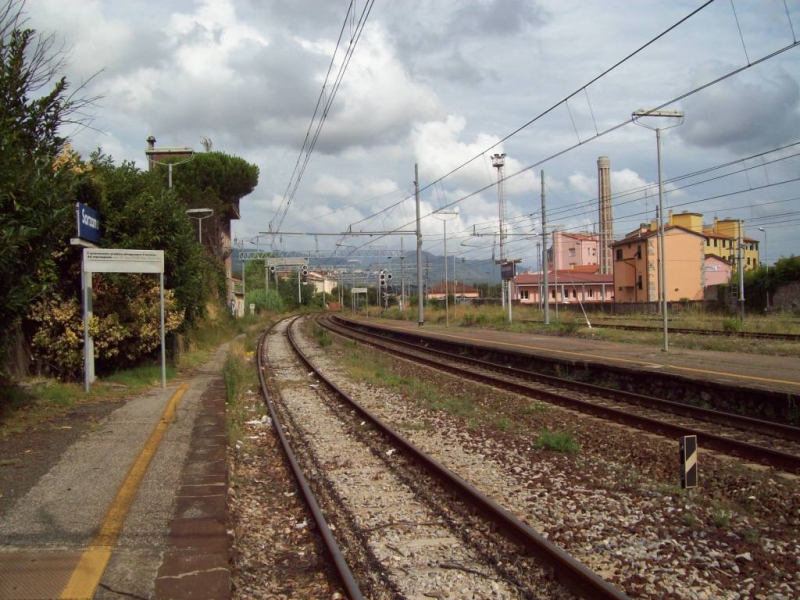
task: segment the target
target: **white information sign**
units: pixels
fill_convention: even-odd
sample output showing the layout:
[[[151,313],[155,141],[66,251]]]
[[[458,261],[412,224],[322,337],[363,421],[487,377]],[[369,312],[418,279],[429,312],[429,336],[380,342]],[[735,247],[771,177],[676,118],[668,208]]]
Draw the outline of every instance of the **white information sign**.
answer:
[[[354,294],[366,294],[367,292],[367,288],[352,288],[351,293]]]
[[[113,249],[83,248],[82,273],[84,337],[85,392],[89,392],[90,384],[94,379],[94,347],[93,340],[89,333],[89,321],[92,315],[92,273],[146,273],[159,275],[162,384],[162,388],[166,388],[164,281],[164,250]]]
[[[86,272],[105,273],[113,272],[124,273],[164,273],[164,250],[109,249],[95,249],[85,248],[84,253],[84,268]]]

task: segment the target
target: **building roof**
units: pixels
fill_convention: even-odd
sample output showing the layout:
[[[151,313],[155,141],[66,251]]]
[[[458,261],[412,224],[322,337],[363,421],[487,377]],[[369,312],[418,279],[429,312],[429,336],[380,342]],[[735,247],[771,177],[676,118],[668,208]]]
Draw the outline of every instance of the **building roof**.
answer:
[[[478,289],[465,284],[448,281],[447,286],[448,293],[455,294],[473,294],[480,293]],[[428,287],[428,294],[445,294],[445,286],[444,282],[439,282]]]
[[[658,235],[658,229],[653,230],[649,229],[640,229],[633,232],[624,238],[611,244],[611,247],[633,243],[638,241],[642,241]],[[668,225],[664,227],[665,232],[675,230],[681,231],[693,235],[704,238],[708,237],[708,235],[679,226],[673,225]]]
[[[598,241],[599,237],[597,234],[577,233],[559,232],[559,237],[571,238],[582,241]]]

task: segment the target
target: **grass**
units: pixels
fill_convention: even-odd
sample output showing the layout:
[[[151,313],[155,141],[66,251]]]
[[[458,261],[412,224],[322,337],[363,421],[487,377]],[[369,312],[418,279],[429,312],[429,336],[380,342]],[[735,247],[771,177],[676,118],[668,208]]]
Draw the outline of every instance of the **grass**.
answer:
[[[539,432],[535,447],[548,450],[572,454],[577,454],[580,450],[580,446],[572,433],[567,431],[551,431],[546,429]]]
[[[0,439],[51,426],[52,422],[79,404],[112,401],[138,394],[151,387],[161,385],[161,365],[160,361],[123,370],[100,377],[90,385],[89,393],[85,392],[83,382],[61,382],[56,380],[32,377],[6,385],[0,385]],[[264,322],[256,317],[235,320],[227,319],[202,324],[182,337],[184,349],[174,364],[167,363],[166,380],[171,380],[209,360],[213,352],[223,343]]]
[[[226,391],[226,437],[230,446],[246,442],[244,434],[244,423],[255,417],[259,418],[266,413],[266,408],[260,398],[258,391],[260,383],[254,364],[254,356],[252,348],[255,344],[255,339],[253,335],[249,335],[242,338],[238,338],[232,342],[222,370]]]
[[[326,347],[332,345],[332,340],[329,332],[315,323],[313,325],[313,337],[321,347]]]

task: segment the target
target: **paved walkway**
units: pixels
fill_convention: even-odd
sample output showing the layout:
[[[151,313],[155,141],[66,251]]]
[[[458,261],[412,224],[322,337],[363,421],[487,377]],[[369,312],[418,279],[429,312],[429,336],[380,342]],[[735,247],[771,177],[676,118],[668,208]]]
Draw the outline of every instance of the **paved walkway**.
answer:
[[[67,598],[229,598],[230,582],[226,530],[227,469],[224,416],[225,392],[220,369],[227,349],[222,347],[211,361],[189,379],[133,397],[65,451],[45,475],[5,514],[0,526],[0,600]]]

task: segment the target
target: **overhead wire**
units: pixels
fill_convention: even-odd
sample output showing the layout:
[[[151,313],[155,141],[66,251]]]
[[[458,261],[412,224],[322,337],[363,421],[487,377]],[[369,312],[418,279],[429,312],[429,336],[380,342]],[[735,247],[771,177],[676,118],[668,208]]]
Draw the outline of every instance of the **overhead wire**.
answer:
[[[359,41],[364,27],[374,4],[374,0],[367,0],[356,27],[356,31],[352,35],[329,96],[325,99],[326,88],[333,68],[344,31],[355,2],[351,0],[334,51],[313,115],[297,160],[282,200],[275,215],[270,223],[269,229],[273,234],[273,247],[275,235],[279,233],[288,210],[295,196],[320,134],[345,73]],[[322,105],[322,111],[313,135],[309,142],[309,137],[316,117],[320,110]],[[277,225],[273,222],[278,218]]]

